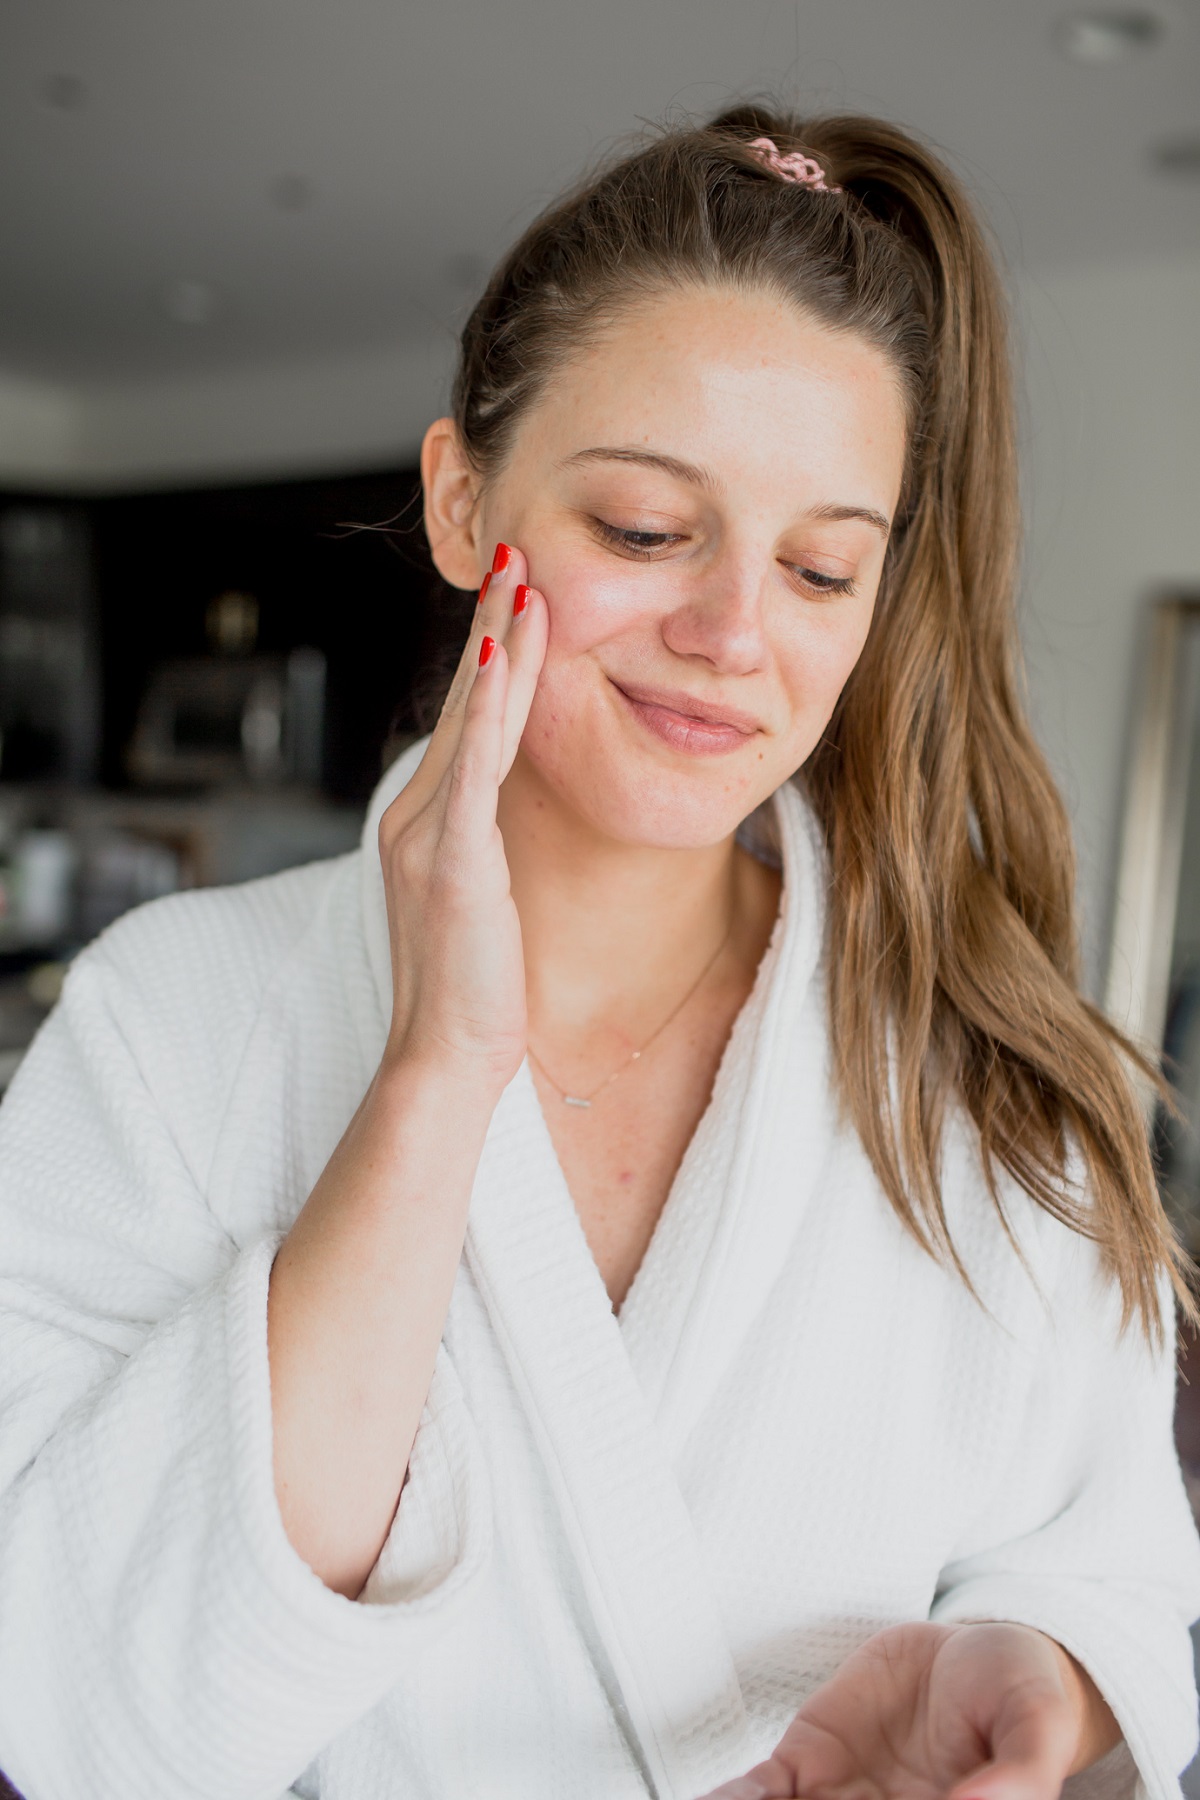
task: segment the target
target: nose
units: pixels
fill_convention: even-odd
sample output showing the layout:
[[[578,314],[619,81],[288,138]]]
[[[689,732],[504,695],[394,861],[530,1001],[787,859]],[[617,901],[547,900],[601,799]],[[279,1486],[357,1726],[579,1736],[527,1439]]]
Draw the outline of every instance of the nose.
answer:
[[[683,600],[662,622],[663,641],[676,655],[703,658],[717,673],[731,675],[752,674],[764,667],[768,656],[763,617],[763,596],[759,580],[745,567],[729,566],[722,568],[711,566]]]

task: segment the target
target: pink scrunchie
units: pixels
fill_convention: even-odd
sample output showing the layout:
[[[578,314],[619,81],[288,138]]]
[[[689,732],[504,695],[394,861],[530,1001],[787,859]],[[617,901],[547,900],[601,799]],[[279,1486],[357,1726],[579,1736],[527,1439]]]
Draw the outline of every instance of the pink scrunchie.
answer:
[[[782,154],[771,138],[763,137],[750,142],[747,147],[752,151],[759,153],[759,159],[783,179],[819,192],[838,193],[843,191],[840,186],[831,186],[826,183],[824,171],[819,163],[799,152]]]

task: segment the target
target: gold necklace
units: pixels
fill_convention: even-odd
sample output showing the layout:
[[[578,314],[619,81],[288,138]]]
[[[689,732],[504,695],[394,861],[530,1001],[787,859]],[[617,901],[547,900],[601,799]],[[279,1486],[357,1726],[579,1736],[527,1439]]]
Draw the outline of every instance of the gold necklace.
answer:
[[[589,1108],[596,1097],[643,1055],[682,1011],[698,990],[715,965],[732,936],[733,919],[714,953],[683,997],[647,1040],[630,1054],[618,1067],[587,1095],[576,1095],[569,1092],[556,1081],[527,1040],[527,1050],[529,1055],[555,1090],[564,1104],[578,1108]]]

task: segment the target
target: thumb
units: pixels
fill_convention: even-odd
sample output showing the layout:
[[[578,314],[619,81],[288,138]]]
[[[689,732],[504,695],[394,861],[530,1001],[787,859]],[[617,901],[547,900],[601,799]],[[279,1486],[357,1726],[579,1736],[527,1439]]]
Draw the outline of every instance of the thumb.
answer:
[[[724,1784],[704,1796],[702,1800],[786,1800],[795,1793],[791,1771],[775,1756],[766,1762],[759,1764],[739,1778]]]
[[[1078,1729],[1068,1709],[1040,1699],[994,1733],[992,1759],[950,1789],[948,1800],[1059,1800],[1062,1784],[1070,1772],[1078,1741]]]

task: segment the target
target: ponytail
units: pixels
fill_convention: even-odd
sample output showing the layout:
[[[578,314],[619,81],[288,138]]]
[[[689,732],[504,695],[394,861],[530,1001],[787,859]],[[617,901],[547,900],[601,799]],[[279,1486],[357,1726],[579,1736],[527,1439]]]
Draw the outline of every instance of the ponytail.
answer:
[[[942,161],[902,129],[865,116],[800,120],[742,105],[697,128],[667,130],[598,174],[535,221],[496,271],[464,332],[453,406],[465,450],[485,478],[503,462],[518,417],[590,331],[633,298],[682,281],[769,288],[828,326],[857,333],[889,357],[908,400],[909,452],[902,500],[866,645],[817,748],[799,775],[825,830],[831,865],[828,951],[830,1024],[840,1094],[894,1210],[919,1243],[966,1274],[948,1230],[939,1177],[945,1112],[955,1103],[975,1122],[988,1186],[1003,1218],[997,1175],[1003,1169],[1047,1212],[1093,1240],[1122,1295],[1123,1317],[1160,1336],[1159,1278],[1166,1272],[1186,1316],[1196,1317],[1183,1259],[1158,1198],[1144,1123],[1125,1068],[1146,1063],[1078,990],[1071,838],[1063,807],[1020,704],[1014,598],[1019,522],[1006,314],[994,264],[967,196]],[[819,163],[822,180],[796,183],[779,164],[797,154]],[[750,146],[765,136],[781,154],[773,163]],[[1083,1185],[1069,1185],[1076,1152]]]

